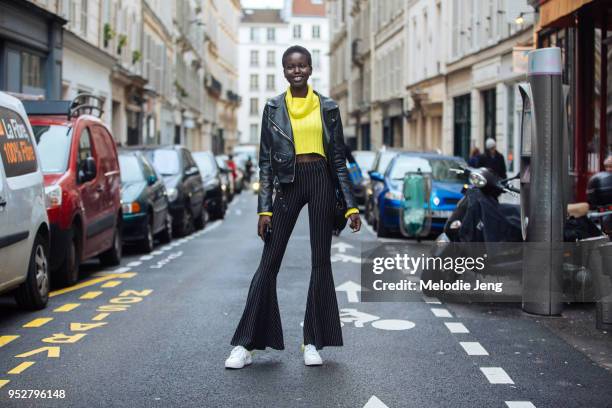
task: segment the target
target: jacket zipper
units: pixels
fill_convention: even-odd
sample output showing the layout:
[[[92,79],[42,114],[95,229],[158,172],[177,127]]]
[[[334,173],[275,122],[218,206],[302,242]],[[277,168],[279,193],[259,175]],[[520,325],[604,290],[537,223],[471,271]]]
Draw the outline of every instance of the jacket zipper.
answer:
[[[295,178],[295,167],[296,155],[295,144],[293,140],[287,135],[285,133],[278,124],[277,124],[272,120],[269,118],[268,118],[272,124],[274,124],[281,134],[284,136],[292,143],[294,151],[293,173],[292,182],[293,182]]]

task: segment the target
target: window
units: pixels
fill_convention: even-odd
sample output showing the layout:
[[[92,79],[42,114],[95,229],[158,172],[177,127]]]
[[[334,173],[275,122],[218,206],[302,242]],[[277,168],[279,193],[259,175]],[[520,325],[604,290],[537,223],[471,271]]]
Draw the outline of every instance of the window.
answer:
[[[251,42],[258,42],[259,40],[259,33],[258,28],[256,28],[252,27],[251,29],[250,27],[250,38]]]
[[[496,123],[496,93],[495,89],[490,89],[482,92],[482,96],[484,112],[484,140],[490,138],[495,139],[496,137],[495,131]]]
[[[454,104],[453,108],[454,112],[454,155],[463,157],[465,159],[469,159],[470,149],[471,127],[471,98],[470,93],[462,96],[456,97],[453,99]]]
[[[5,172],[7,178],[15,177],[34,172],[37,170],[38,166],[34,148],[32,142],[32,138],[22,117],[14,111],[0,107],[0,154]]]
[[[315,39],[320,39],[320,26],[318,25],[313,25],[312,28],[312,38]]]
[[[296,39],[301,39],[302,35],[301,30],[301,25],[297,24],[293,26],[293,38]]]
[[[250,53],[250,65],[253,67],[255,67],[259,65],[259,54],[258,50],[251,50]]]
[[[85,37],[87,34],[88,24],[88,0],[81,0],[81,32]]]
[[[250,98],[250,115],[257,115],[258,113],[258,98]]]
[[[91,145],[91,138],[89,130],[86,127],[81,133],[79,140],[78,154],[77,163],[78,175],[78,179],[81,180],[85,175],[85,164],[88,157],[93,157]]]
[[[316,49],[312,51],[312,57],[313,67],[316,68],[320,68],[321,63],[320,58],[321,53],[320,50]]]
[[[320,84],[320,79],[318,78],[312,78],[312,88],[315,90],[319,90]]]
[[[273,91],[275,88],[275,75],[273,74],[268,74],[266,78],[266,89],[270,91]]]
[[[515,115],[516,111],[515,106],[515,90],[514,85],[509,85],[507,88],[507,127],[506,150],[506,154],[507,172],[514,172],[514,149],[515,127]]]
[[[275,40],[275,32],[276,34],[275,28],[267,28],[267,41],[270,42],[274,42]]]
[[[256,74],[251,74],[250,77],[250,89],[251,91],[255,91],[259,89],[258,79],[258,75]]]
[[[258,138],[258,125],[256,124],[251,124],[250,127],[250,141],[252,142],[256,142]]]
[[[271,50],[267,51],[267,66],[269,67],[273,67],[275,64],[275,58],[276,60],[275,52],[274,50]]]

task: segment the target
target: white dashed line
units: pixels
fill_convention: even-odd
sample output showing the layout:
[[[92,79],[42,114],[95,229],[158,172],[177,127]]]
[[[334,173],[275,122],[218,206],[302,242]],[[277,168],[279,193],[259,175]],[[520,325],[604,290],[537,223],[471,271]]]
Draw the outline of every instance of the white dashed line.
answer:
[[[141,256],[140,259],[142,261],[147,261],[153,259],[154,256],[152,255],[143,255],[145,256]]]
[[[451,318],[452,316],[448,310],[443,308],[431,308],[432,313],[437,317],[446,318]]]
[[[430,304],[441,304],[441,303],[437,298],[433,297],[425,297],[423,298],[425,302],[425,303]]]
[[[480,367],[480,369],[486,377],[488,381],[492,384],[514,384],[513,380],[509,376],[502,367]]]
[[[114,273],[123,273],[129,271],[130,268],[126,267],[120,267],[112,271]]]
[[[161,248],[160,250],[162,251],[166,251],[172,249],[172,245],[170,244],[168,245],[167,245]]]
[[[156,255],[160,255],[164,252],[160,250],[156,250],[156,251],[151,252],[151,255],[158,256]]]
[[[505,405],[506,404],[508,408],[536,408],[534,404],[528,401],[505,401]]]
[[[141,265],[143,263],[139,261],[133,261],[135,262],[131,262],[126,265],[129,267],[136,267]]]
[[[460,346],[461,345],[468,355],[475,356],[485,356],[489,355],[489,354],[479,342],[460,342]]]
[[[462,323],[454,322],[446,322],[444,323],[448,329],[451,333],[469,333],[469,331]]]

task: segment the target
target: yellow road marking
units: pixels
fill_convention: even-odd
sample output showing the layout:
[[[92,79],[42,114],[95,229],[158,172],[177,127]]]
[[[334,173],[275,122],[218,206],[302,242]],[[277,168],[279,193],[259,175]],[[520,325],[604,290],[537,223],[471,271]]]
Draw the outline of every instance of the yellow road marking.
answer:
[[[66,293],[74,291],[97,284],[103,282],[122,277],[130,278],[136,275],[136,273],[126,273],[124,274],[109,274],[102,276],[86,281],[80,283],[70,287],[65,288],[50,292],[49,296],[52,297],[60,295]],[[128,274],[130,276],[124,276]]]
[[[92,318],[93,321],[98,321],[103,320],[111,314],[109,313],[101,313]]]
[[[131,272],[115,273],[101,272],[97,272],[99,273],[95,273],[91,276],[107,277],[105,276],[113,276],[113,278],[131,278],[137,275],[139,273],[135,272]]]
[[[102,291],[90,291],[81,296],[80,299],[86,300],[87,299],[93,299],[97,297],[103,293]]]
[[[2,388],[2,387],[10,382],[10,380],[0,380],[0,388]]]
[[[54,308],[54,312],[68,312],[73,310],[80,306],[80,303],[67,303],[55,309]]]
[[[53,320],[53,318],[37,318],[23,325],[22,327],[27,328],[31,328],[40,327],[49,322]]]
[[[3,335],[5,336],[0,336],[0,347],[1,347],[7,344],[20,337],[21,336],[15,335]]]
[[[110,288],[115,287],[121,284],[123,282],[121,281],[109,281],[100,286],[104,288]]]
[[[14,356],[20,358],[30,357],[30,356],[45,352],[47,353],[47,358],[59,358],[60,356],[60,347],[58,346],[45,346],[47,347],[42,347]]]
[[[32,361],[28,361],[20,364],[6,373],[11,374],[20,374],[24,371],[31,366],[35,364],[36,363]]]

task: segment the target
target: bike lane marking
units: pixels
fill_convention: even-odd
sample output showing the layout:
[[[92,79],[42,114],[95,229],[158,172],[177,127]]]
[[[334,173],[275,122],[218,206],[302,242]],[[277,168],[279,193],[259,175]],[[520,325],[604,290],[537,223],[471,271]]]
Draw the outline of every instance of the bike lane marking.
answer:
[[[452,316],[448,310],[444,308],[431,308],[432,313],[437,317],[444,318],[452,318]]]
[[[17,335],[2,335],[4,336],[0,336],[0,347],[2,347],[15,340],[21,336]]]
[[[460,342],[460,344],[468,355],[475,356],[488,356],[489,354],[483,346],[478,342]]]
[[[531,402],[527,401],[505,401],[505,405],[506,404],[508,408],[537,408]]]
[[[36,328],[40,327],[53,320],[53,318],[37,318],[27,323],[22,326],[24,328]]]
[[[469,331],[462,323],[458,322],[446,322],[444,323],[448,329],[451,333],[459,334],[463,334],[470,333]]]
[[[27,361],[22,363],[21,363],[17,366],[7,372],[7,374],[16,375],[16,374],[20,374],[26,370],[26,369],[35,364],[35,362],[31,361]]]
[[[73,310],[77,308],[82,304],[78,303],[67,303],[53,310],[55,312],[68,312]]]
[[[80,298],[78,299],[89,300],[94,299],[103,293],[102,291],[90,291],[80,296]]]
[[[514,382],[502,367],[480,367],[481,372],[484,374],[488,381],[492,384],[514,384]]]

